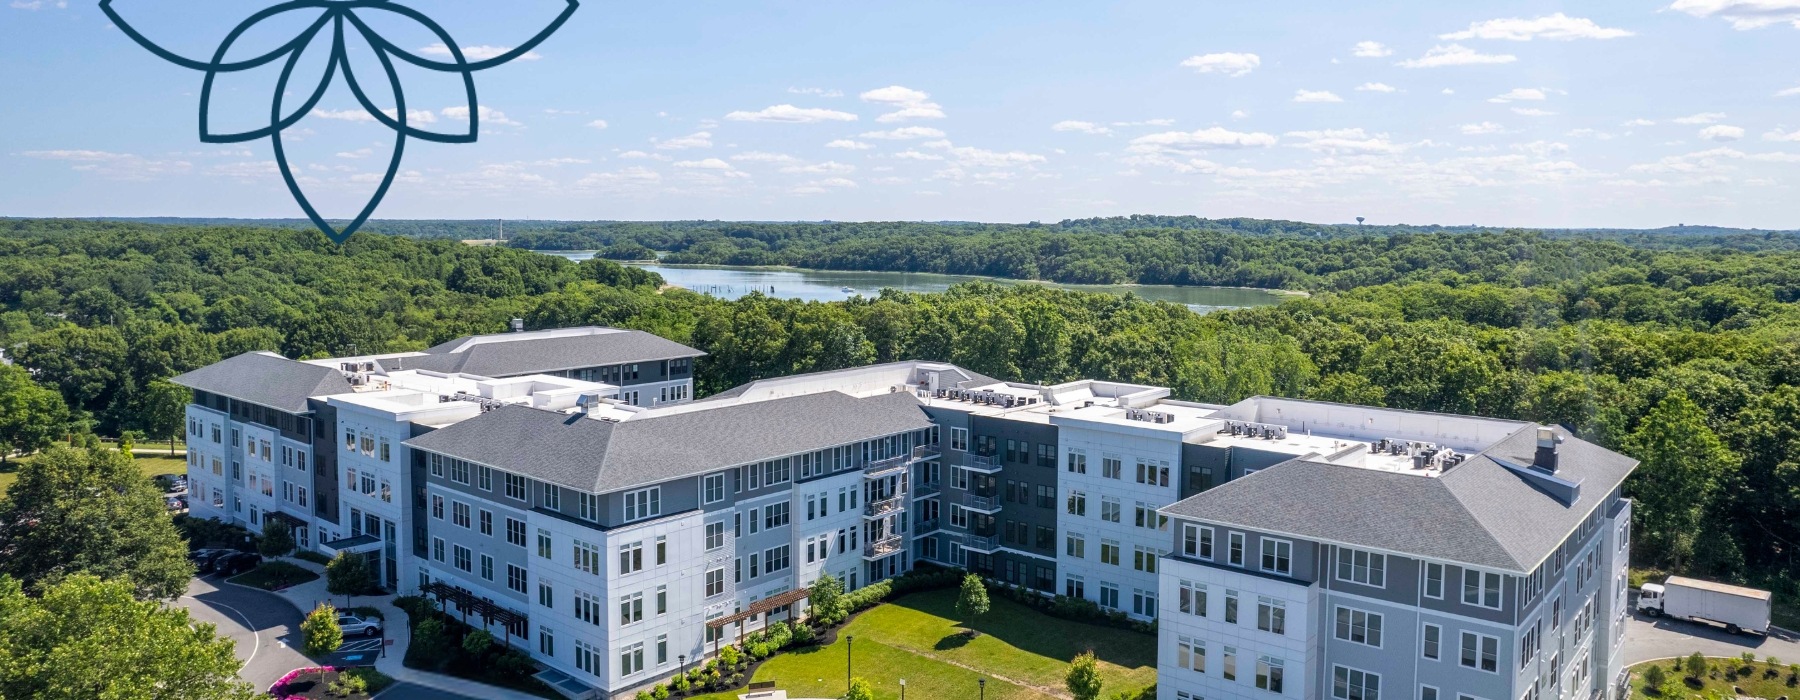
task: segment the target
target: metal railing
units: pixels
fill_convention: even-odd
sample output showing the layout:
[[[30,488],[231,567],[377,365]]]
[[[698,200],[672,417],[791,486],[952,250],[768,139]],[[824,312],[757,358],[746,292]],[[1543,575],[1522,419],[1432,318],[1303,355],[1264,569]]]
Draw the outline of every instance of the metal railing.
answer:
[[[937,445],[922,445],[912,448],[910,455],[911,460],[921,460],[936,457],[941,455],[941,448]]]
[[[1002,508],[1002,499],[997,496],[982,496],[971,493],[963,494],[962,504],[965,508],[985,512],[995,512]]]
[[[962,536],[962,546],[966,549],[984,552],[990,552],[998,550],[1001,545],[999,535],[989,535],[985,536],[969,533]]]
[[[970,454],[966,456],[963,466],[967,469],[985,472],[995,472],[1000,470],[1003,466],[1001,462],[993,457],[987,456]]]
[[[882,500],[870,502],[865,505],[865,517],[881,517],[899,511],[904,504],[903,498],[897,496]]]
[[[903,539],[898,535],[891,535],[864,543],[864,558],[880,558],[899,552],[903,546]]]
[[[920,536],[935,531],[939,529],[941,520],[938,518],[930,518],[916,522],[913,531],[913,536]]]
[[[914,499],[938,494],[942,489],[941,483],[937,482],[931,482],[913,485],[911,494]]]
[[[872,461],[864,464],[863,469],[866,476],[872,477],[882,475],[889,471],[903,468],[910,459],[910,455],[901,455]]]

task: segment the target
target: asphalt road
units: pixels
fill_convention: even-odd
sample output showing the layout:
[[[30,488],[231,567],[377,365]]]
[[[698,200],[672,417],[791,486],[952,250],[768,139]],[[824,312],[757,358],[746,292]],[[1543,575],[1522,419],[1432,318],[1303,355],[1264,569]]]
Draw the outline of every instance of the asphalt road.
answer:
[[[1785,663],[1800,663],[1800,643],[1793,634],[1779,630],[1766,637],[1751,635],[1730,635],[1721,628],[1706,624],[1662,618],[1653,620],[1634,611],[1627,623],[1626,638],[1622,654],[1624,662],[1628,665],[1650,660],[1686,656],[1698,651],[1707,656],[1736,657],[1745,652],[1754,653],[1760,659],[1773,656]]]
[[[239,675],[259,689],[265,689],[282,675],[295,668],[315,665],[296,649],[301,643],[300,626],[304,616],[285,600],[271,593],[222,583],[213,577],[193,579],[178,604],[189,610],[195,620],[214,624],[221,635],[236,641],[235,654],[244,663]]]

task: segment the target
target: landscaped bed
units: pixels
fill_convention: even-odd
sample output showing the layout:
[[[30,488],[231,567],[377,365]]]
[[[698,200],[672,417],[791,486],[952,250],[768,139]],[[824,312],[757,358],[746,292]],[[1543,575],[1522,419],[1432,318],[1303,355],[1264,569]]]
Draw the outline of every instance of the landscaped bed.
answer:
[[[298,669],[288,673],[270,687],[269,694],[281,700],[367,700],[394,683],[393,679],[371,668],[336,669],[326,666]]]
[[[319,575],[289,562],[279,561],[266,561],[250,571],[228,579],[231,583],[269,590],[277,590],[318,579]]]
[[[844,693],[847,671],[870,682],[880,699],[899,698],[898,679],[906,678],[908,698],[959,698],[976,696],[978,680],[986,679],[985,696],[997,700],[1049,700],[1066,695],[1062,678],[1071,658],[1091,648],[1099,656],[1105,698],[1125,691],[1134,697],[1155,684],[1155,637],[1141,632],[1061,620],[997,595],[992,598],[992,609],[973,625],[964,625],[954,611],[957,592],[949,588],[911,593],[864,612],[836,631],[828,644],[797,648],[772,657],[754,670],[752,681],[771,681],[794,697],[836,697]],[[694,697],[706,700],[734,700],[741,689]],[[846,669],[846,647],[854,647],[853,668]],[[962,633],[966,627],[979,632],[972,637]]]
[[[1633,699],[1664,700],[1688,700],[1692,698],[1749,697],[1772,699],[1793,696],[1800,687],[1800,664],[1785,664],[1779,659],[1770,657],[1759,660],[1749,653],[1741,657],[1729,658],[1700,658],[1698,654],[1685,658],[1647,662],[1631,667],[1631,686]]]
[[[485,631],[474,629],[456,617],[440,610],[434,601],[418,596],[403,596],[395,599],[394,604],[407,613],[411,641],[403,661],[405,667],[445,674],[559,700],[563,697],[550,687],[532,677],[538,669],[527,653],[506,647],[503,640]]]

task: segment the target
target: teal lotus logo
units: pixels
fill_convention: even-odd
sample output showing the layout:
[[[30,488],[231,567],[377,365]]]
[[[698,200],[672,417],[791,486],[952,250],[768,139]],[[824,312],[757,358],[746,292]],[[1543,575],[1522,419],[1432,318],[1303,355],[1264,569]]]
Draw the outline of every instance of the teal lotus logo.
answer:
[[[480,114],[474,73],[523,57],[555,32],[577,9],[578,0],[570,0],[547,26],[519,46],[473,61],[449,32],[417,9],[389,0],[291,0],[263,8],[236,25],[223,39],[209,60],[183,56],[149,39],[115,10],[113,0],[101,0],[99,7],[129,38],[164,60],[205,74],[199,101],[199,139],[206,143],[225,144],[270,139],[278,169],[289,191],[313,223],[330,239],[341,243],[363,225],[378,206],[399,173],[407,138],[440,143],[472,143],[478,139]],[[283,144],[282,133],[313,111],[339,76],[368,117],[394,131],[394,145],[386,171],[368,202],[342,230],[330,226],[303,192]],[[466,99],[466,130],[460,119],[451,132],[424,127],[433,121],[410,118],[397,61],[458,79]],[[280,65],[266,124],[246,130],[217,130],[211,123],[222,77]],[[375,26],[423,29],[438,40],[434,53],[448,54],[450,61],[437,60],[400,47],[382,36]],[[347,44],[351,40],[368,49],[383,70],[376,75],[360,75],[353,69]],[[322,78],[314,86],[290,85],[303,58],[310,55],[309,65],[322,65]],[[268,34],[302,26],[298,34],[262,52]],[[246,51],[247,35],[256,35],[257,48]],[[376,94],[392,102],[391,108],[378,107]]]

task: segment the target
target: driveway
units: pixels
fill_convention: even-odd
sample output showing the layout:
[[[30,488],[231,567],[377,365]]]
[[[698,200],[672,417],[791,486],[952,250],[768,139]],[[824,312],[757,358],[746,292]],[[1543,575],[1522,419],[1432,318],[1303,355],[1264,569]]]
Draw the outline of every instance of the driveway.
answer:
[[[300,627],[303,617],[292,604],[272,593],[226,584],[212,576],[191,580],[186,593],[176,603],[188,610],[193,619],[214,624],[219,634],[236,641],[235,654],[244,663],[238,675],[259,689],[265,689],[289,670],[315,664],[296,649],[301,643]]]
[[[1754,653],[1760,659],[1773,656],[1785,663],[1800,663],[1800,643],[1794,634],[1778,629],[1767,637],[1751,635],[1730,635],[1721,628],[1705,624],[1664,618],[1652,619],[1639,614],[1634,609],[1626,624],[1626,637],[1622,653],[1623,661],[1628,665],[1650,660],[1686,656],[1698,651],[1707,656],[1736,657],[1745,652]]]

